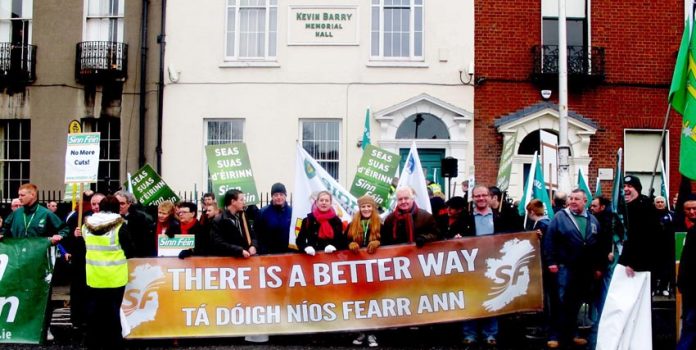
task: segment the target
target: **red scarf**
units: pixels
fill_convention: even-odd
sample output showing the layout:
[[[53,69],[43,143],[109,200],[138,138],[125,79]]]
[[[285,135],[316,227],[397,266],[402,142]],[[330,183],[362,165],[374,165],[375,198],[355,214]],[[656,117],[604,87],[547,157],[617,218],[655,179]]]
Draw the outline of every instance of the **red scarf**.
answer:
[[[181,234],[189,234],[189,230],[196,224],[197,220],[194,218],[188,223],[180,222],[180,226]]]
[[[410,212],[402,212],[399,208],[394,212],[396,220],[393,226],[393,239],[396,240],[397,238],[397,229],[400,222],[404,222],[408,235],[409,239],[408,243],[414,242],[414,229],[413,214],[419,209],[414,201],[412,208]]]
[[[314,217],[320,225],[318,235],[319,239],[329,240],[334,238],[334,232],[329,220],[337,216],[333,208],[331,208],[327,211],[321,212],[315,205],[312,210],[312,213]]]

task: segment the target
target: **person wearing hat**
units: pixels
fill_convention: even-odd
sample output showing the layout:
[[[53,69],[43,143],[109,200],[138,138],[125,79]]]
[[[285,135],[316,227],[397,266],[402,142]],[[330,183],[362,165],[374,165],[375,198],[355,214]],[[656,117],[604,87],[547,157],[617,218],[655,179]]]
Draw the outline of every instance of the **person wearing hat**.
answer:
[[[626,237],[622,253],[619,259],[619,263],[626,267],[626,273],[629,278],[635,276],[635,271],[649,271],[654,270],[654,259],[651,258],[654,254],[655,245],[654,234],[660,232],[659,217],[657,211],[652,202],[647,196],[641,194],[642,188],[641,182],[639,178],[633,175],[629,175],[624,178],[624,198],[626,203],[624,219],[624,223],[626,230]]]
[[[374,254],[380,245],[380,236],[381,224],[376,202],[372,196],[367,194],[358,198],[358,206],[359,210],[355,213],[347,229],[346,233],[349,243],[348,248],[354,253],[358,254],[361,248],[367,248],[367,254]],[[376,334],[373,332],[368,333],[364,332],[359,332],[353,342],[354,345],[363,345],[366,340],[369,347],[378,347]]]
[[[271,188],[271,203],[260,210],[254,223],[254,230],[257,236],[259,247],[259,254],[278,254],[292,252],[288,245],[291,222],[292,207],[288,204],[286,187],[281,183],[274,183]]]

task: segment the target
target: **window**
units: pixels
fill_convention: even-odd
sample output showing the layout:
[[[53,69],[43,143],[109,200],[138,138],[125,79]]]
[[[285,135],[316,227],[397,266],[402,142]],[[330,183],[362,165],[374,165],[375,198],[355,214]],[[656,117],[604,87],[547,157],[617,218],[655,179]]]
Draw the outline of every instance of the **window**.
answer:
[[[371,59],[403,60],[423,60],[423,0],[372,0],[371,23]]]
[[[587,23],[586,5],[585,0],[568,2],[567,6],[566,15],[567,50],[568,74],[586,74],[589,68],[589,53],[587,49],[589,44],[589,29]],[[545,56],[557,61],[559,40],[558,33],[558,0],[542,0],[542,41],[545,52]]]
[[[405,119],[398,128],[396,134],[396,139],[449,139],[450,137],[447,127],[440,118],[428,113],[417,113]]]
[[[86,0],[86,19],[84,36],[84,41],[96,41],[123,42],[124,26],[124,4],[125,0]]]
[[[647,195],[651,192],[649,188],[660,144],[661,130],[626,130],[624,136],[624,158],[625,174],[637,176],[640,179],[643,186],[642,193]],[[662,182],[661,175],[661,168],[659,164],[653,187],[657,196],[660,192]],[[663,148],[663,152],[659,161],[665,160],[665,154],[668,139],[667,134]],[[664,165],[667,166],[668,162]]]
[[[302,146],[332,177],[338,181],[339,167],[340,127],[340,122],[332,120],[305,120],[301,122],[301,134]]]
[[[238,142],[243,142],[243,125],[244,127],[243,119],[226,119],[222,120],[205,120],[205,145],[211,145],[224,144]],[[208,168],[205,169],[208,185],[207,183],[208,192],[212,192],[213,189]]]
[[[2,168],[2,198],[7,199],[16,197],[18,189],[23,183],[30,182],[30,120],[2,120],[0,123],[0,135],[2,139],[0,143],[0,154],[2,154],[2,160],[0,165]]]
[[[227,0],[226,44],[225,51],[225,60],[273,60],[276,55],[277,33],[277,0]]]
[[[102,118],[91,118],[85,119],[85,126],[86,132],[100,132],[100,150],[98,176],[98,180],[96,188],[96,192],[107,193],[114,192],[121,186],[120,175],[120,149],[121,145],[120,134],[120,118],[100,117]]]
[[[0,42],[7,42],[16,45],[24,45],[31,44],[32,16],[32,0],[0,0]]]

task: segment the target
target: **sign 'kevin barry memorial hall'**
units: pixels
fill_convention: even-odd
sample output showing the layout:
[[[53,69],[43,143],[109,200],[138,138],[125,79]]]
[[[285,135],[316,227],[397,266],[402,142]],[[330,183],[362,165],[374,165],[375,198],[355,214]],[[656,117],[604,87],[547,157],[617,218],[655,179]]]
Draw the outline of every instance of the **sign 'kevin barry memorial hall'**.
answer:
[[[288,45],[358,45],[358,30],[359,26],[357,10],[357,6],[289,6],[288,35]]]

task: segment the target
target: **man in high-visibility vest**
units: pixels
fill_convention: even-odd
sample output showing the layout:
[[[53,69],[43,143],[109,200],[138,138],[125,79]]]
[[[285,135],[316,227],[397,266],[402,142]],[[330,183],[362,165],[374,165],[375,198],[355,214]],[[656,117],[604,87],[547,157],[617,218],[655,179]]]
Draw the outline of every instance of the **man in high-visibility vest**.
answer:
[[[87,345],[91,348],[122,348],[123,343],[120,320],[120,309],[128,279],[128,269],[127,258],[131,257],[134,249],[133,244],[119,211],[119,202],[117,198],[111,195],[105,197],[99,204],[100,212],[88,217],[81,230],[85,241],[86,251],[86,280],[88,288],[88,310]]]

